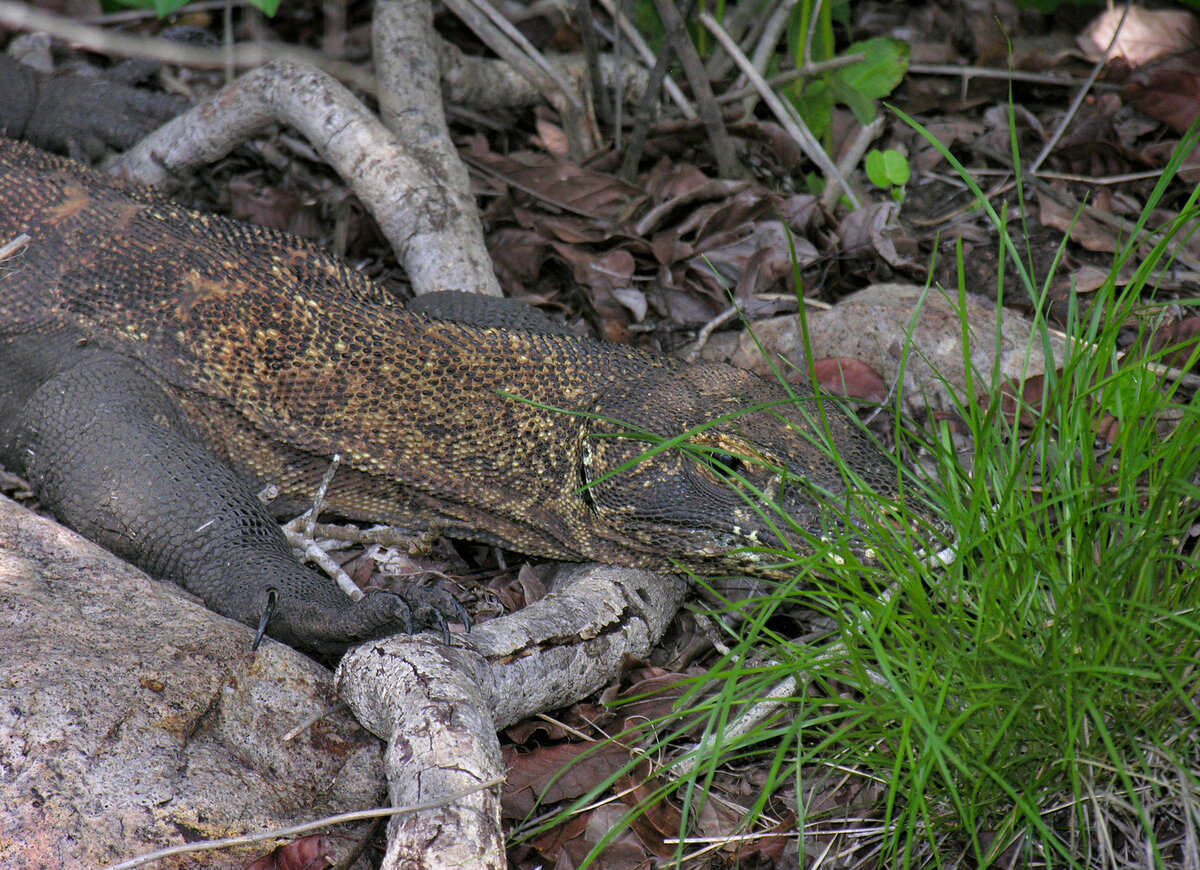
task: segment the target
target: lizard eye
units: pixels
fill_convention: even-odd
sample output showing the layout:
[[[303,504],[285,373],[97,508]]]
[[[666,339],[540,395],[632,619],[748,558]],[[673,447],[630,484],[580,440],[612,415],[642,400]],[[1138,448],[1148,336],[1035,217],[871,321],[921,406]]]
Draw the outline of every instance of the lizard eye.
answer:
[[[717,451],[712,451],[704,454],[703,460],[706,466],[723,479],[731,479],[742,474],[745,466],[742,460],[728,453]]]

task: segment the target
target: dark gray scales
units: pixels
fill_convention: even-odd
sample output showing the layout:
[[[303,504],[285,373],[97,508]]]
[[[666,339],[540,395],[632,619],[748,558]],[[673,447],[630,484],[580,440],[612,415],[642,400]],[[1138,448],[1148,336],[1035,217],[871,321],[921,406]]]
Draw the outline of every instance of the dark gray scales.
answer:
[[[256,627],[273,589],[277,603],[268,633],[301,648],[326,651],[404,628],[409,607],[396,595],[376,591],[353,603],[333,582],[295,562],[271,514],[254,495],[266,484],[279,488],[274,510],[304,510],[335,453],[343,458],[325,499],[331,515],[424,529],[554,558],[653,568],[784,576],[776,549],[810,552],[861,543],[845,517],[856,483],[843,477],[844,465],[885,499],[898,490],[894,462],[836,407],[729,366],[692,364],[578,336],[520,303],[436,294],[405,310],[380,288],[329,255],[294,237],[193,211],[27,146],[0,140],[0,241],[28,235],[29,243],[0,269],[0,459],[25,475],[60,519],[155,575],[178,582],[219,612]],[[625,471],[609,474],[644,454],[652,440],[691,432],[688,448],[661,451]]]

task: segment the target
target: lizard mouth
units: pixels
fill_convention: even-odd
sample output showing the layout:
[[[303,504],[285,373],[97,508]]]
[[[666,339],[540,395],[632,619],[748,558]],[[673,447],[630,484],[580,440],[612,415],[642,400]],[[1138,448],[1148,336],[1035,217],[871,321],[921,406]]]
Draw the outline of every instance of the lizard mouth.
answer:
[[[793,519],[775,523],[733,526],[726,538],[730,548],[721,557],[728,563],[741,565],[758,573],[776,575],[788,573],[789,566],[797,566],[807,556],[815,554],[838,566],[844,565],[851,557],[871,566],[884,563],[881,553],[909,551],[926,564],[948,566],[957,558],[957,537],[951,527],[928,512],[914,510],[912,506],[887,503],[862,503],[855,509],[844,503],[836,505],[827,502],[815,510],[806,503],[803,517],[793,515]]]

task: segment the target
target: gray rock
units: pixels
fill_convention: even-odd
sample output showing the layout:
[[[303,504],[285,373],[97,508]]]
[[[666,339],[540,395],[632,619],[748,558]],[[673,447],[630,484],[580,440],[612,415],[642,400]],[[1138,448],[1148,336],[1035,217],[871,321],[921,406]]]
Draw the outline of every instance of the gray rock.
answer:
[[[329,671],[289,648],[269,640],[253,654],[249,629],[209,611],[181,589],[154,580],[68,530],[0,496],[0,866],[11,868],[98,867],[171,845],[260,831],[378,805],[383,789],[380,744],[343,709],[326,715],[285,743],[281,739],[298,724],[335,705]],[[241,867],[276,844],[267,841],[247,848],[173,858],[155,867]]]

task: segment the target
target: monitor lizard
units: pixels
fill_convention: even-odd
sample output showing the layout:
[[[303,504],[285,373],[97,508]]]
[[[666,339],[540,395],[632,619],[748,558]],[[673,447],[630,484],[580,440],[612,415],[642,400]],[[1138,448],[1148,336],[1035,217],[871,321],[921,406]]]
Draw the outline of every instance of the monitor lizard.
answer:
[[[402,597],[377,590],[354,602],[326,578],[296,562],[273,516],[305,510],[334,453],[342,458],[325,500],[332,515],[433,531],[553,558],[702,572],[771,574],[782,560],[774,548],[810,552],[841,529],[855,547],[855,530],[840,520],[851,485],[828,449],[884,499],[897,493],[896,465],[857,424],[830,404],[724,364],[695,364],[573,334],[521,303],[464,299],[406,308],[384,289],[315,246],[288,235],[184,208],[161,195],[19,143],[0,139],[0,244],[19,241],[0,269],[0,461],[26,475],[41,501],[64,522],[157,577],[179,582],[218,612],[255,626],[273,600],[267,633],[305,650],[330,652],[404,627],[410,608]],[[255,495],[267,483],[280,494],[268,508]],[[661,442],[691,432],[685,443]]]

